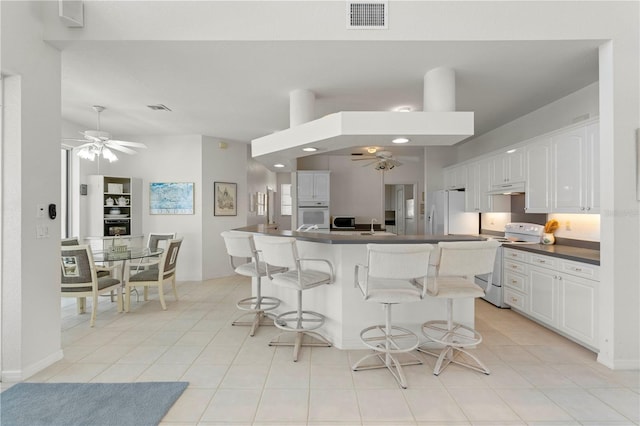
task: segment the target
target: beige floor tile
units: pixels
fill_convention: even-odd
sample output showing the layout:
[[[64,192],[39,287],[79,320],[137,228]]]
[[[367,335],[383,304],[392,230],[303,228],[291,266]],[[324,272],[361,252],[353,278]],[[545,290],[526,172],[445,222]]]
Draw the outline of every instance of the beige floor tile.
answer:
[[[506,389],[497,389],[496,392],[509,406],[513,410],[525,421],[557,421],[555,422],[569,421],[573,419],[567,412],[562,409],[548,398],[541,391],[534,389]]]
[[[415,420],[401,390],[399,389],[359,389],[356,391],[362,419],[364,421],[411,422],[415,422]],[[369,373],[368,370],[362,373]]]
[[[441,422],[458,421],[467,421],[467,418],[459,407],[447,391],[443,389],[416,389],[410,388],[403,392],[413,414],[417,421]]]
[[[628,389],[620,388],[597,388],[587,390],[593,395],[610,406],[615,410],[633,422],[640,423],[640,396],[639,394]]]
[[[154,363],[158,358],[170,348],[170,346],[148,345],[140,345],[121,357],[117,363],[150,364]]]
[[[109,344],[101,347],[79,360],[78,363],[115,363],[122,357],[129,352],[133,350],[134,346]]]
[[[45,382],[49,379],[67,368],[73,364],[64,359],[59,361],[58,361],[37,373],[28,378],[25,382]],[[7,383],[5,382],[0,382],[1,383]]]
[[[186,371],[191,366],[188,364],[159,364],[155,363],[148,367],[136,380],[137,382],[164,381],[179,381]]]
[[[580,422],[587,421],[599,422],[614,421],[626,421],[625,417],[603,402],[583,389],[543,389],[545,395]]]
[[[355,390],[339,389],[311,389],[309,400],[309,421],[335,421],[360,423],[360,413],[356,394]]]
[[[348,351],[344,351],[333,347],[315,347],[311,349],[311,361],[310,361],[312,365],[327,365],[350,366],[348,354]]]
[[[217,388],[228,370],[228,366],[224,365],[209,365],[204,364],[200,365],[192,365],[183,375],[180,380],[190,382],[190,387],[197,388]]]
[[[222,346],[211,344],[201,352],[194,362],[194,364],[219,364],[230,365],[236,357],[239,350],[239,346]]]
[[[269,365],[232,365],[229,368],[220,386],[221,388],[230,389],[262,389],[267,377],[269,369]]]
[[[215,392],[213,389],[195,389],[187,388],[176,402],[171,408],[167,414],[163,419],[163,422],[197,422],[202,418],[205,411]]]
[[[84,358],[97,350],[103,346],[91,345],[70,345],[63,348],[63,355],[65,360],[69,362],[80,362]]]
[[[490,365],[490,375],[481,374],[480,378],[484,383],[493,388],[531,388],[534,386],[515,370],[507,365]]]
[[[566,377],[575,383],[579,386],[587,388],[602,387],[619,387],[618,383],[613,379],[611,379],[599,373],[595,370],[583,364],[554,364],[550,366],[555,370],[562,373]]]
[[[233,365],[250,364],[265,364],[270,365],[274,356],[275,348],[273,347],[269,347],[267,343],[258,345],[245,343],[237,353],[233,361]]]
[[[150,335],[144,343],[146,345],[156,345],[167,346],[174,345],[184,336],[185,332],[181,331],[156,331]]]
[[[186,363],[192,363],[199,356],[203,349],[202,347],[198,346],[172,346],[166,351],[158,358],[157,363],[165,364],[170,363],[175,363],[179,364]]]
[[[548,365],[542,364],[536,364],[532,365],[526,364],[515,364],[510,366],[531,384],[538,388],[572,388],[578,386],[566,377],[562,372],[555,370]]]
[[[183,335],[175,344],[181,346],[200,346],[204,348],[211,342],[215,335],[216,335],[217,331],[196,331],[190,330]]]
[[[354,384],[350,367],[346,367],[345,365],[321,364],[314,364],[312,361],[310,372],[310,389],[354,389]],[[279,364],[274,364],[272,368]]]
[[[255,419],[258,422],[282,422],[280,423],[302,421],[306,422],[308,414],[308,390],[294,389],[268,389],[263,392],[256,414]]]
[[[494,390],[490,389],[471,389],[459,387],[449,388],[449,392],[453,398],[460,407],[469,420],[473,422],[478,421],[520,421],[519,416],[507,405],[501,400]]]
[[[281,363],[272,365],[269,372],[265,385],[265,389],[308,389],[310,382],[310,364],[305,362],[296,362],[298,363],[285,364]]]
[[[77,382],[86,383],[90,381],[99,374],[111,366],[111,364],[99,363],[94,364],[73,364],[48,379],[47,382],[54,382],[58,383],[63,382]]]
[[[95,377],[90,382],[108,383],[111,382],[116,383],[135,382],[136,380],[149,366],[148,364],[113,364]]]

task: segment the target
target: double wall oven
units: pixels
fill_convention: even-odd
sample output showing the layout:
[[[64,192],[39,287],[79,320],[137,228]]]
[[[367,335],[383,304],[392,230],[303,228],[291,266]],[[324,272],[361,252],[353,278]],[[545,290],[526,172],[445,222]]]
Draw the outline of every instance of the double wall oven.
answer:
[[[320,229],[324,229],[329,230],[330,224],[329,201],[316,201],[312,202],[302,203],[298,206],[298,226],[305,226],[307,227],[314,226]]]

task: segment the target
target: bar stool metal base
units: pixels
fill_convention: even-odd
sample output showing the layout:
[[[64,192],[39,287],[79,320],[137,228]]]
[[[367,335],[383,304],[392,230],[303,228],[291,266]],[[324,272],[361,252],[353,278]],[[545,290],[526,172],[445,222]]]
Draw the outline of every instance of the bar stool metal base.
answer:
[[[485,374],[489,375],[490,371],[479,359],[464,348],[477,345],[482,342],[482,335],[474,329],[464,325],[449,321],[439,321],[431,321],[424,323],[422,327],[423,335],[431,341],[445,346],[440,353],[433,352],[422,346],[417,348],[418,351],[434,356],[438,358],[434,370],[433,374],[437,376],[451,363],[457,364]],[[456,359],[461,353],[472,359],[475,365]]]
[[[300,348],[303,346],[314,347],[331,347],[332,345],[325,337],[313,331],[323,325],[325,317],[317,312],[300,310],[302,311],[288,311],[277,316],[274,320],[274,325],[284,331],[276,336],[269,344],[269,346],[291,346],[294,348],[293,355],[293,361],[297,362],[299,355]],[[290,332],[297,333],[293,342],[286,342],[280,341],[280,337]],[[303,342],[303,337],[307,335],[316,341]]]
[[[275,315],[265,312],[277,308],[280,304],[280,300],[274,297],[258,296],[243,299],[237,302],[237,308],[248,312],[242,315],[232,322],[232,325],[245,326],[251,326],[249,335],[254,336],[256,329],[262,325],[274,325]],[[244,321],[240,319],[248,315],[253,315],[253,319],[250,321]]]

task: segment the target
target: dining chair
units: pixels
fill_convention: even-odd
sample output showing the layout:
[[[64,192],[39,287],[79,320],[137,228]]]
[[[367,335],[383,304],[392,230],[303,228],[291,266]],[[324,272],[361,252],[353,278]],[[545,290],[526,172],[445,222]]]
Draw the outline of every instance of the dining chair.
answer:
[[[497,250],[501,243],[495,240],[485,241],[451,242],[442,242],[438,244],[439,256],[436,268],[436,276],[428,279],[427,294],[431,297],[446,299],[446,320],[436,320],[425,322],[422,326],[423,335],[429,340],[418,347],[418,351],[437,357],[436,364],[432,373],[437,377],[451,362],[490,375],[490,370],[473,354],[465,348],[478,345],[482,342],[482,335],[472,327],[453,321],[453,301],[457,299],[482,297],[486,294],[481,287],[474,283],[474,275],[492,274]],[[440,352],[434,352],[427,346],[430,342],[434,342],[445,346]],[[463,360],[461,356],[462,353],[476,364],[469,363]]]
[[[85,309],[85,301],[88,296],[92,299],[92,310],[90,322],[90,327],[94,326],[97,314],[98,296],[102,294],[117,291],[118,303],[118,313],[122,308],[122,290],[121,281],[110,276],[98,277],[96,268],[90,246],[86,245],[76,245],[72,246],[61,246],[61,297],[73,297],[77,299],[79,313],[84,313]]]
[[[355,286],[361,291],[365,302],[382,304],[385,315],[384,325],[374,325],[363,329],[359,335],[364,345],[373,350],[373,353],[366,355],[353,365],[352,370],[356,371],[383,368],[387,368],[402,388],[407,388],[407,382],[402,366],[409,365],[422,364],[421,360],[413,355],[408,361],[401,361],[398,356],[402,353],[406,357],[419,346],[420,341],[417,335],[410,330],[392,324],[392,305],[422,301],[426,293],[426,284],[429,268],[429,259],[434,246],[429,244],[367,244],[367,264],[356,264],[354,274]],[[372,358],[377,358],[379,362],[374,364],[368,364],[364,362]]]
[[[129,276],[125,285],[125,311],[129,313],[130,305],[130,295],[132,287],[141,286],[145,288],[145,296],[147,287],[154,287],[158,288],[158,293],[161,305],[163,310],[167,310],[164,296],[163,283],[168,280],[171,282],[174,296],[176,301],[178,301],[178,296],[175,277],[178,257],[183,238],[168,240],[167,247],[163,252],[157,263],[158,267],[156,270],[150,268]]]

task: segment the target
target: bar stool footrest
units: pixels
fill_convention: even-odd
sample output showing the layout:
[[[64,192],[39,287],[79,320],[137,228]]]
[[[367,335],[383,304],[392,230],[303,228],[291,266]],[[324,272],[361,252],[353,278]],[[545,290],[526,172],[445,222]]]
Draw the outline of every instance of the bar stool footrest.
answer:
[[[262,297],[251,297],[239,300],[236,305],[238,309],[252,312],[267,311],[277,308],[280,304],[280,300],[274,297],[260,296]]]
[[[274,321],[275,326],[283,330],[291,332],[305,332],[310,330],[314,330],[320,327],[324,324],[325,318],[323,315],[316,312],[303,310],[301,311],[288,311],[277,316]]]
[[[422,331],[425,337],[435,342],[446,346],[450,346],[456,348],[463,348],[477,345],[482,342],[482,335],[473,328],[457,323],[453,323],[453,327],[449,330],[447,321],[442,320],[428,321],[422,325]]]
[[[390,326],[390,333],[387,333],[385,325],[375,325],[362,330],[360,334],[361,341],[369,348],[377,352],[383,352],[392,354],[409,352],[416,349],[419,345],[419,339],[417,335],[411,331],[402,327],[394,326]]]

